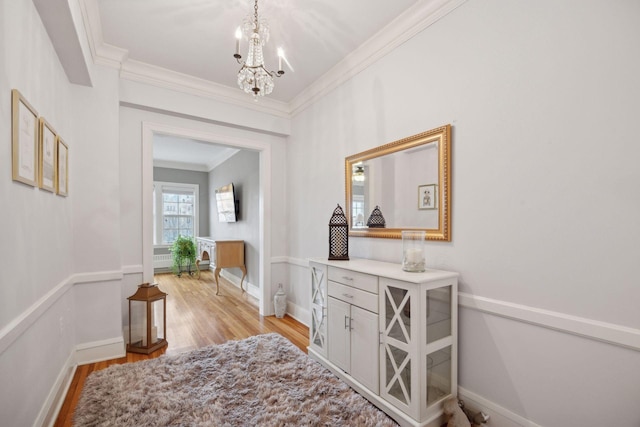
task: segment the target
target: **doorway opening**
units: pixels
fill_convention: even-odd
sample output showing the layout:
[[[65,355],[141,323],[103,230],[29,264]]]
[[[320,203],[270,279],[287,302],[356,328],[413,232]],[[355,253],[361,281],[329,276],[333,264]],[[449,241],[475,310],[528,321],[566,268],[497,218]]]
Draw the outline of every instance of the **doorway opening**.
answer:
[[[153,222],[153,147],[154,137],[162,135],[162,137],[184,138],[240,150],[249,150],[257,152],[259,156],[259,177],[257,201],[258,211],[257,221],[258,225],[258,238],[256,242],[258,261],[257,283],[254,283],[258,290],[256,295],[259,300],[259,313],[264,316],[272,314],[272,307],[269,303],[271,292],[270,280],[271,272],[270,257],[271,240],[269,229],[266,225],[270,223],[269,215],[271,200],[271,149],[269,144],[257,139],[239,138],[209,132],[171,126],[159,123],[143,122],[142,127],[142,199],[143,278],[145,282],[153,282],[154,231]]]

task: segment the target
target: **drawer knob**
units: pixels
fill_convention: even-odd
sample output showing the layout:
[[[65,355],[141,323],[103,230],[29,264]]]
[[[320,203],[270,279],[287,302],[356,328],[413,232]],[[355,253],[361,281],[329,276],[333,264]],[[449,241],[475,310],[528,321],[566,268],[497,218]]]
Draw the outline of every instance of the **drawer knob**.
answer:
[[[354,296],[350,294],[344,293],[342,295],[347,298],[351,298],[351,300]]]
[[[351,277],[347,276],[343,276],[341,277],[345,280],[353,281],[354,279]]]

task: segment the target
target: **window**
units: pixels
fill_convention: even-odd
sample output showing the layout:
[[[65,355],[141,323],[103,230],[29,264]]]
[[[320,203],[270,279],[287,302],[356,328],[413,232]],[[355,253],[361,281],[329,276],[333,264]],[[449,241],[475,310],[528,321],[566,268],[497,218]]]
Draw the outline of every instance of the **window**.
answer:
[[[154,245],[171,245],[178,236],[195,237],[198,232],[198,200],[199,186],[195,184],[187,184],[160,182],[154,182],[154,189],[153,193],[154,203]]]
[[[364,210],[364,196],[353,195],[352,212],[352,220],[351,224],[355,227],[360,227],[365,225]]]

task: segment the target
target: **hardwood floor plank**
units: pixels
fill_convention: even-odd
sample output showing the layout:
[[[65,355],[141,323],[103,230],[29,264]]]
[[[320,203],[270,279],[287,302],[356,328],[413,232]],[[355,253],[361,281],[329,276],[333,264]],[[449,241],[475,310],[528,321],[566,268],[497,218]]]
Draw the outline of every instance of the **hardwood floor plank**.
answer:
[[[259,315],[258,301],[221,277],[220,284],[220,295],[215,296],[215,284],[212,271],[202,271],[200,279],[185,275],[179,278],[170,273],[158,275],[154,278],[160,289],[167,293],[167,336],[168,346],[149,355],[130,353],[121,358],[78,366],[55,424],[56,427],[68,427],[73,425],[73,414],[80,398],[85,379],[93,372],[115,364],[129,363],[161,356],[163,354],[175,354],[214,344],[221,344],[230,340],[237,340],[264,333],[277,332],[287,338],[304,352],[309,343],[307,327],[289,316],[279,319],[273,316],[264,317]]]

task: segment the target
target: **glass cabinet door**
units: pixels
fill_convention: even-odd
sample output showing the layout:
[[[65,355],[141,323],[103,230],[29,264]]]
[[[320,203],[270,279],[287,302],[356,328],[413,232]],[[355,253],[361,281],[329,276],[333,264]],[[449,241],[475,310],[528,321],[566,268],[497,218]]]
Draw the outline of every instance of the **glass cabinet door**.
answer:
[[[310,263],[311,279],[311,303],[311,315],[310,344],[318,353],[327,358],[327,301],[328,303],[326,266],[318,264]]]
[[[426,383],[426,406],[431,406],[452,393],[452,346],[453,342],[452,331],[452,306],[453,291],[452,286],[445,286],[428,290],[422,296],[426,295],[425,303],[426,347],[427,353],[423,379]]]
[[[446,337],[451,336],[452,332],[452,291],[451,286],[440,287],[426,291],[426,327],[427,334],[425,343],[429,344]]]
[[[413,291],[400,285],[396,286],[391,281],[381,287],[382,302],[381,325],[383,348],[381,356],[381,388],[380,393],[388,400],[394,401],[396,406],[410,414],[415,411],[414,395],[420,384],[415,384],[414,371],[419,368],[415,359],[414,343],[411,341],[418,338],[415,333],[416,329],[412,322],[412,310],[416,312],[417,302]]]

